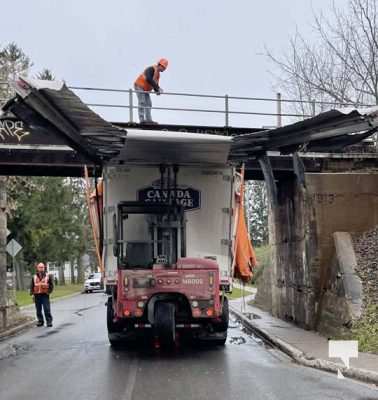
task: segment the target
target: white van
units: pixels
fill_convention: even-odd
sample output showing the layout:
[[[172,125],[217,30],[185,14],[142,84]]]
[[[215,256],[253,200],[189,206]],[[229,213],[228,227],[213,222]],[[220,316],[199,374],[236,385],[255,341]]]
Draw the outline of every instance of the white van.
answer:
[[[95,273],[91,273],[85,281],[84,284],[84,291],[85,293],[89,293],[95,290],[102,290],[103,288],[103,282],[102,275],[99,271]]]

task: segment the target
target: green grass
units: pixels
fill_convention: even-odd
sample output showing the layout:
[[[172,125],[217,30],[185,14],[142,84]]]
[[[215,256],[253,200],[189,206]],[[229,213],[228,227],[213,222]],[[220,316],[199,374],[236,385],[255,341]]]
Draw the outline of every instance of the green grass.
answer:
[[[82,291],[84,285],[80,284],[68,284],[66,285],[60,286],[56,286],[55,285],[54,290],[50,296],[51,299],[57,298],[65,296]],[[32,296],[30,296],[29,291],[17,291],[16,294],[16,299],[17,303],[19,306],[23,306],[28,305],[33,303],[32,298]]]
[[[232,300],[240,298],[243,296],[243,292],[242,289],[241,289],[234,287],[233,288],[232,294],[228,293],[227,296],[229,300]],[[245,296],[252,294],[247,291],[245,291]]]
[[[378,355],[378,305],[370,305],[365,311],[363,317],[358,321],[354,323],[350,333],[349,339],[358,340],[359,344],[359,351],[366,352],[370,352]]]
[[[256,247],[255,249],[256,257],[258,263],[257,267],[253,270],[252,284],[256,284],[258,281],[262,276],[264,268],[270,265],[271,261],[270,257],[271,253],[271,249],[269,245],[265,245],[267,246]]]
[[[372,353],[378,355],[378,305],[369,305],[366,310],[365,310],[361,319],[354,322],[351,329],[343,329],[340,333],[333,336],[332,339],[337,340],[357,340],[358,342],[359,351]]]

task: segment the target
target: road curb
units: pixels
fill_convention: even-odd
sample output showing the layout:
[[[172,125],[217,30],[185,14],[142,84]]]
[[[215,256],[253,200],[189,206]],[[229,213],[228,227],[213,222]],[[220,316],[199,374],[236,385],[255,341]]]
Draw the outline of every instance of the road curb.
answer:
[[[297,363],[304,366],[318,369],[337,374],[338,370],[346,377],[377,385],[378,385],[378,373],[371,371],[353,367],[347,368],[342,364],[340,364],[321,359],[310,357],[300,350],[260,328],[252,321],[247,318],[239,311],[235,307],[230,304],[230,310],[242,323],[246,327],[263,339],[273,345],[291,358]]]
[[[0,333],[0,341],[2,341],[23,331],[35,325],[36,320],[30,320],[7,330]],[[1,350],[0,352],[0,360],[1,358]]]

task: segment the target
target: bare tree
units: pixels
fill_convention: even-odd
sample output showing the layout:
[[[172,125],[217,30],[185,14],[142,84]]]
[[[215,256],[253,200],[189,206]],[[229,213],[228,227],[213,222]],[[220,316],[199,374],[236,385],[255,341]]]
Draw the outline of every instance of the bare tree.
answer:
[[[330,15],[326,17],[323,13],[314,14],[314,29],[317,36],[316,43],[311,44],[307,39],[298,32],[290,41],[290,50],[282,57],[274,55],[267,50],[268,56],[278,69],[277,78],[278,84],[287,97],[303,100],[307,103],[296,104],[296,112],[300,111],[307,115],[347,104],[355,106],[378,104],[378,4],[376,0],[349,0],[346,9],[339,9],[333,4]],[[313,106],[316,99],[316,110]]]

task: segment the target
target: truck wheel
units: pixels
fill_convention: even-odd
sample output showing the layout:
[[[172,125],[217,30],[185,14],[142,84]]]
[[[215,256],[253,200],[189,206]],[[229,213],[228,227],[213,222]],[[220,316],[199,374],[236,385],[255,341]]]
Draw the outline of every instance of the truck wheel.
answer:
[[[221,320],[220,322],[215,324],[214,326],[214,330],[217,332],[222,332],[227,331],[229,324],[229,305],[227,297],[224,298],[224,299],[222,311],[221,317],[220,315]]]
[[[111,346],[115,348],[115,347],[119,347],[122,346],[123,342],[120,336],[121,331],[122,331],[119,325],[120,324],[115,323],[114,320],[113,299],[111,298],[113,297],[109,297],[107,303],[107,322],[108,338]]]
[[[175,333],[175,307],[173,303],[158,302],[155,307],[155,323],[156,333],[159,337],[163,345],[169,346],[175,342],[176,331]]]

